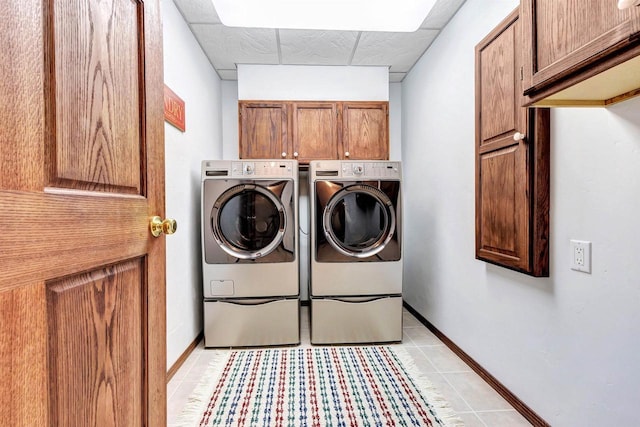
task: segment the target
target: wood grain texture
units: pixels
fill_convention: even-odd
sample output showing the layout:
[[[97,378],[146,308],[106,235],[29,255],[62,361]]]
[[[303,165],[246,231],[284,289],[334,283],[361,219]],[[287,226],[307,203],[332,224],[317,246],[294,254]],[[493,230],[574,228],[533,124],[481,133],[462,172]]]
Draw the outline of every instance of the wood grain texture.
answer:
[[[144,263],[138,259],[51,282],[47,284],[49,345],[49,382],[51,419],[61,426],[77,425],[90,426],[144,426],[143,385],[144,381],[143,340],[143,331],[146,327],[142,318]]]
[[[27,2],[20,0],[7,0],[0,3],[0,46],[2,46],[2,60],[0,64],[0,115],[2,122],[0,129],[0,189],[33,190],[41,188],[44,180],[42,141],[44,137],[44,129],[43,120],[44,110],[42,94],[43,90],[43,65],[42,2]]]
[[[527,244],[528,226],[527,217],[526,198],[522,196],[526,191],[526,181],[523,177],[522,165],[526,162],[522,154],[523,148],[516,144],[509,147],[494,151],[480,156],[480,190],[479,194],[480,210],[480,254],[486,257],[496,256],[509,257],[516,267],[524,268],[528,267],[528,251]]]
[[[519,109],[515,108],[517,92],[515,87],[514,72],[513,68],[516,64],[514,47],[515,45],[515,27],[511,26],[501,33],[481,51],[480,72],[482,76],[481,83],[481,109],[483,113],[481,117],[482,145],[490,142],[494,138],[502,136],[510,132],[512,134],[519,128],[518,115]]]
[[[66,300],[60,293],[47,294],[44,283],[68,283],[72,278],[135,258],[138,303],[127,305],[125,320],[138,319],[137,340],[127,340],[127,351],[110,352],[114,378],[122,378],[132,362],[137,368],[136,380],[120,382],[120,396],[130,384],[138,397],[125,406],[137,425],[166,426],[165,237],[153,238],[149,232],[149,215],[164,215],[164,153],[162,31],[159,0],[134,1],[46,0],[11,1],[1,3],[0,37],[12,55],[0,63],[0,90],[4,98],[18,101],[13,105],[0,107],[2,146],[0,153],[0,222],[4,228],[0,238],[0,341],[0,373],[7,381],[0,382],[0,419],[12,426],[55,425],[90,425],[93,421],[78,415],[75,423],[67,424],[70,415],[56,409],[57,402],[72,402],[76,391],[64,386],[65,393],[50,393],[50,378],[64,382],[72,378],[60,369],[74,370],[78,365],[65,363],[65,357],[51,359],[46,352],[56,343],[58,349],[88,348],[95,337],[89,329],[73,328],[72,323],[83,316],[76,311],[89,305],[86,299],[77,304],[55,304]],[[48,312],[52,318],[69,320],[68,326],[57,323],[54,332],[73,329],[73,340],[50,341]],[[59,135],[69,130],[97,135],[90,146],[75,140],[61,148]],[[114,393],[94,393],[94,407],[108,407]],[[59,179],[59,159],[73,170],[72,174]],[[88,84],[90,66],[94,69],[95,85]],[[101,426],[117,422],[105,415]],[[47,296],[54,300],[54,310],[49,311]],[[130,118],[125,99],[135,111]],[[119,425],[132,425],[120,415]],[[126,291],[121,291],[127,303],[131,300]],[[57,373],[50,372],[55,360]]]
[[[549,110],[520,108],[523,98],[519,71],[521,67],[519,17],[517,8],[476,46],[476,258],[535,276],[548,276],[549,204]],[[525,139],[516,141],[513,137],[516,131],[526,135]]]
[[[342,102],[341,108],[342,128],[342,152],[349,152],[348,159],[389,160],[389,154],[388,106],[388,102]]]
[[[47,363],[46,342],[47,332],[45,290],[43,283],[33,283],[18,289],[0,291],[0,377],[0,424],[8,426],[26,426],[49,425],[47,401]],[[31,387],[24,386],[30,383]]]
[[[330,159],[339,158],[340,148],[338,144],[338,117],[337,104],[333,102],[292,102],[293,151],[298,153],[297,158],[301,164],[307,164],[312,160]]]
[[[54,104],[49,107],[54,117],[56,147],[53,152],[55,169],[51,185],[90,190],[126,192],[140,195],[141,187],[139,168],[142,145],[141,122],[143,118],[139,95],[142,91],[144,61],[140,51],[141,28],[138,21],[142,6],[140,2],[110,0],[99,2],[88,2],[84,0],[55,0],[53,4],[52,24],[53,40],[51,89],[54,95],[50,99]],[[79,163],[76,157],[80,152],[83,158]]]
[[[310,160],[333,159],[372,159],[385,160],[389,159],[388,102],[376,101],[254,101],[239,101],[239,152],[242,159],[280,158],[283,152],[286,158],[297,158],[305,166]],[[349,156],[345,156],[345,152],[349,152]]]
[[[601,71],[619,63],[618,55],[638,45],[639,41],[636,36],[640,31],[640,10],[633,8],[619,10],[614,1],[606,2],[599,0],[522,0],[521,9],[523,25],[524,45],[527,50],[524,63],[524,92],[535,101],[540,99],[537,92],[548,89],[553,86],[546,96],[566,87],[565,79],[573,79],[571,85],[593,74],[592,66],[603,66]]]
[[[138,169],[146,179],[143,185],[143,192],[148,202],[148,213],[165,218],[165,155],[164,148],[163,59],[162,51],[163,41],[162,21],[159,0],[145,0],[144,5],[144,15],[140,17],[141,23],[138,27],[144,29],[142,40],[144,47],[144,76],[145,80],[144,119],[144,153],[143,162]],[[165,426],[167,413],[166,382],[166,281],[165,272],[166,252],[165,237],[151,239],[147,237],[149,244],[145,261],[146,300],[143,306],[143,313],[147,320],[147,327],[144,332],[146,380],[144,394],[146,401],[144,417],[146,426]]]
[[[285,158],[293,158],[289,138],[289,104],[285,102],[265,102],[239,101],[239,119],[240,123],[239,130],[239,151],[241,159],[282,158],[282,153],[285,153]]]
[[[93,265],[115,261],[146,253],[148,246],[148,201],[142,198],[112,198],[78,194],[68,195],[62,194],[26,193],[1,191],[0,196],[0,221],[5,231],[0,239],[0,290],[88,269]]]

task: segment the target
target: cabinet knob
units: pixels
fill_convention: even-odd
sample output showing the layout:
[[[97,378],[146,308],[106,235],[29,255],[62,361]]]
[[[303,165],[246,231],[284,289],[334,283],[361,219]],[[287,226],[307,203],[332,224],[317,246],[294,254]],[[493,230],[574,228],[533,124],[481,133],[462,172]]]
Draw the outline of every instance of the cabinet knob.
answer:
[[[284,158],[288,155],[287,154],[286,152],[282,152],[281,154],[282,158]]]
[[[293,154],[294,158],[297,158],[298,156],[298,152],[294,152]]]
[[[344,153],[345,157],[349,157],[350,155],[351,154],[347,151]]]
[[[526,135],[519,132],[516,132],[513,136],[513,140],[516,141],[524,140],[526,136]]]

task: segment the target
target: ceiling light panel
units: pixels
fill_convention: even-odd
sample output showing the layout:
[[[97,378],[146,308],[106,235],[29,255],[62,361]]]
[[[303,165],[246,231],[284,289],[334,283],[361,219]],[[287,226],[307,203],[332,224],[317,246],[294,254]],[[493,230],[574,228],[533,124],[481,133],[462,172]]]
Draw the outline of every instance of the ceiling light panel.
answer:
[[[436,0],[211,0],[223,25],[234,27],[327,30],[362,31],[412,32],[420,27]]]

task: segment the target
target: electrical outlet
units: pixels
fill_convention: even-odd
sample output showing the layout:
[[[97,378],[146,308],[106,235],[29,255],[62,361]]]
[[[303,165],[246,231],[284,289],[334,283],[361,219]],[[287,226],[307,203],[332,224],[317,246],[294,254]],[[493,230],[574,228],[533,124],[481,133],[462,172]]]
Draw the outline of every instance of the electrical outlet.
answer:
[[[571,269],[573,270],[585,272],[591,274],[591,242],[587,241],[574,240],[570,240],[571,255],[570,253]]]

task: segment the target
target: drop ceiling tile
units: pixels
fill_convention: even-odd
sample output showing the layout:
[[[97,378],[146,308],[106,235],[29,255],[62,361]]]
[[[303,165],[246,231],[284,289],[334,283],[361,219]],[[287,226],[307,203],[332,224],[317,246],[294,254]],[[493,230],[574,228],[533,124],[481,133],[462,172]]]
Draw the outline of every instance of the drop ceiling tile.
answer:
[[[437,30],[420,30],[410,33],[394,33],[372,32],[363,32],[361,36],[351,65],[367,65],[390,66],[390,72],[408,72],[415,63],[429,46],[438,34]]]
[[[224,80],[237,80],[237,70],[235,69],[218,69],[217,72],[221,79]]]
[[[211,0],[173,0],[176,5],[182,13],[185,19],[189,23],[221,23],[221,22]]]
[[[406,75],[406,73],[389,72],[389,82],[392,83],[402,82],[402,81]]]
[[[209,59],[216,69],[235,69],[235,64],[239,63],[254,64],[279,64],[276,35],[276,31],[272,29],[238,28],[227,27],[223,25],[201,24],[192,24],[191,28]]]
[[[282,61],[282,64],[297,65],[349,65],[349,61],[359,32],[345,31],[325,31],[303,30],[286,30],[279,30]]]
[[[465,1],[466,0],[438,0],[421,25],[420,28],[425,29],[442,29]]]

